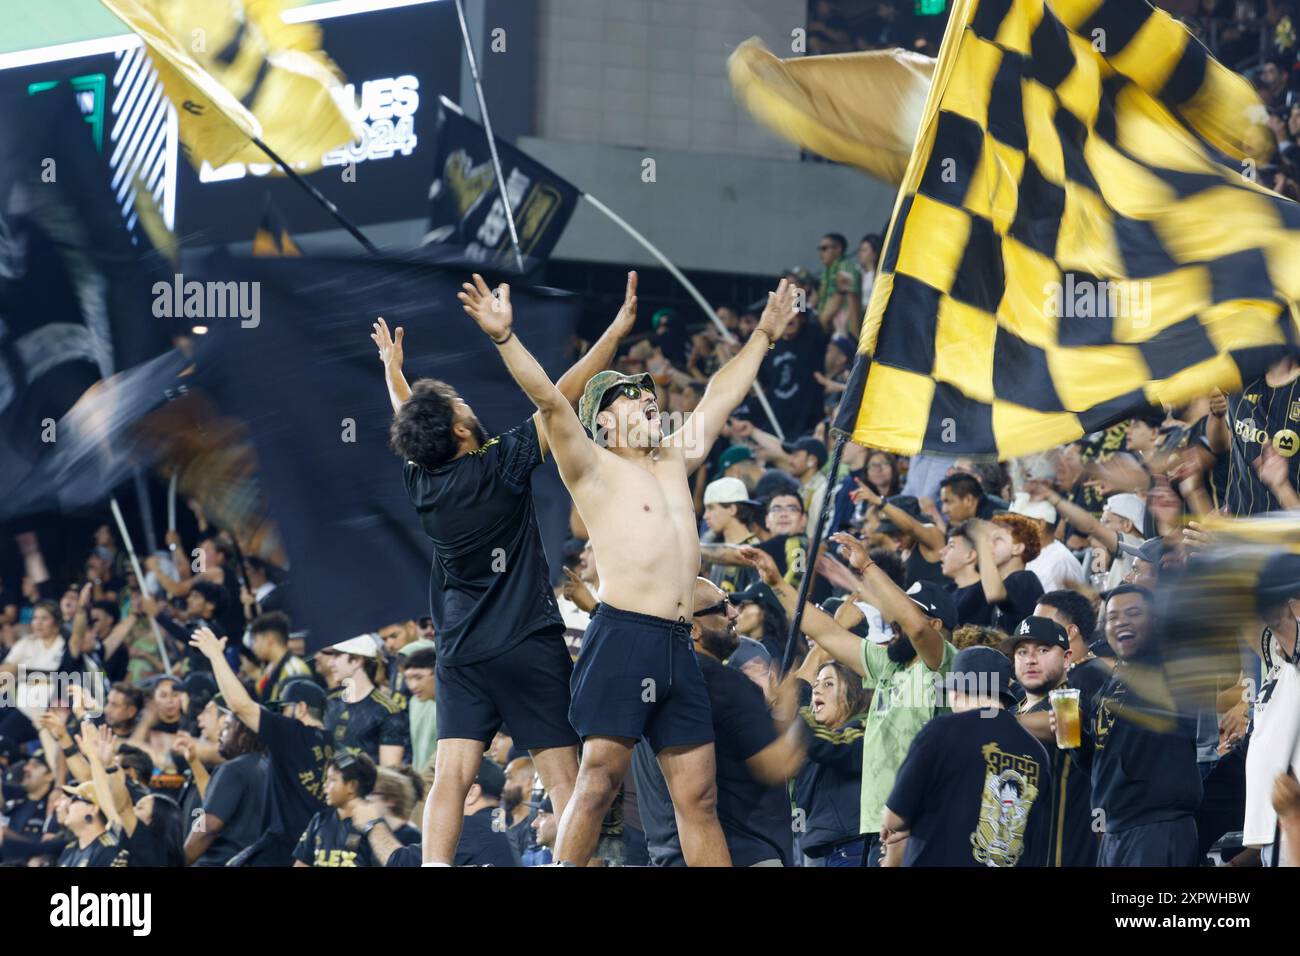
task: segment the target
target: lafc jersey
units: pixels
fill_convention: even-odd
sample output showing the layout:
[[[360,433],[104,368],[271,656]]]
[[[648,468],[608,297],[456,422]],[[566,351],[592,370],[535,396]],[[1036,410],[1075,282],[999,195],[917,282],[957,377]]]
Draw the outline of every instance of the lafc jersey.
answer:
[[[121,844],[118,837],[112,831],[106,831],[83,848],[75,841],[68,845],[59,857],[56,866],[63,868],[95,868],[126,867],[128,863],[129,853]]]
[[[324,719],[325,729],[332,739],[336,750],[363,751],[378,763],[380,746],[391,745],[406,747],[409,741],[409,722],[406,713],[397,700],[379,689],[374,689],[363,699],[355,703],[346,703],[341,690],[334,691],[328,699]]]
[[[1247,385],[1243,391],[1230,400],[1229,426],[1231,433],[1231,454],[1225,503],[1229,512],[1236,515],[1256,514],[1280,509],[1280,504],[1270,490],[1262,484],[1253,464],[1267,444],[1288,460],[1290,484],[1300,488],[1300,377],[1280,387],[1270,387],[1262,375]]]
[[[301,836],[293,854],[295,860],[313,867],[336,868],[349,868],[375,865],[369,842],[351,824],[350,819],[346,820],[340,818],[337,811],[331,808],[321,811],[314,816]]]

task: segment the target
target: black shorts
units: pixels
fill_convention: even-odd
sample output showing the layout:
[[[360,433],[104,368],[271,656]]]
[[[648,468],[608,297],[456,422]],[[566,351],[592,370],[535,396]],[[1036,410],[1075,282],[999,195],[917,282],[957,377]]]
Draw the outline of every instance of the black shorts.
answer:
[[[548,632],[532,635],[499,656],[472,664],[445,666],[440,660],[435,668],[437,733],[439,740],[455,738],[479,740],[488,745],[504,722],[518,748],[532,750],[577,745],[578,738],[568,721],[569,681],[574,668],[562,635]]]
[[[689,621],[676,622],[600,604],[592,614],[573,673],[569,721],[581,737],[604,736],[637,739],[644,737],[656,754],[666,747],[710,743],[714,737],[708,692],[692,646]]]

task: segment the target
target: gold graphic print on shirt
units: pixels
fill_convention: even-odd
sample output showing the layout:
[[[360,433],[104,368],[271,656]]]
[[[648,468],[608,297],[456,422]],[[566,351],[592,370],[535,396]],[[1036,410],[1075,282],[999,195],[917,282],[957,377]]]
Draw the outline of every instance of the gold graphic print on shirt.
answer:
[[[991,867],[1014,867],[1024,851],[1024,835],[1029,813],[1038,794],[1040,768],[1038,762],[1030,758],[1002,752],[994,742],[981,748],[987,767],[985,783],[982,791],[980,815],[976,828],[970,839],[975,860],[980,864]]]

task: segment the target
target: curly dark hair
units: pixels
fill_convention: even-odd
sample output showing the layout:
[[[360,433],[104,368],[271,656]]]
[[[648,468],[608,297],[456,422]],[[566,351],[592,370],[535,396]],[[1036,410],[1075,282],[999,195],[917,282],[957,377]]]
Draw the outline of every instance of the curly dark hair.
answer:
[[[412,386],[410,396],[396,414],[390,428],[390,447],[400,456],[426,469],[435,468],[454,458],[459,445],[452,430],[454,422],[454,404],[459,396],[448,383],[432,379],[420,379]]]

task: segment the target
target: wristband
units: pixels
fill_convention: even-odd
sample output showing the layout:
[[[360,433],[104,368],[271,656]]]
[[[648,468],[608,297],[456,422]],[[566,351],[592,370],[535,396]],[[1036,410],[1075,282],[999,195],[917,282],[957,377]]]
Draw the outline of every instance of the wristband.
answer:
[[[80,752],[75,743],[62,749],[62,752],[65,757],[71,757],[79,755]]]
[[[112,766],[105,769],[106,774],[112,774],[120,771],[121,767],[116,764]]]
[[[514,335],[513,327],[504,338],[500,340],[493,338],[490,340],[499,347],[507,343]]]
[[[766,336],[769,340],[768,350],[773,350],[776,344],[775,340],[771,334],[766,330],[760,327],[756,327],[754,330],[755,335],[760,333]]]

